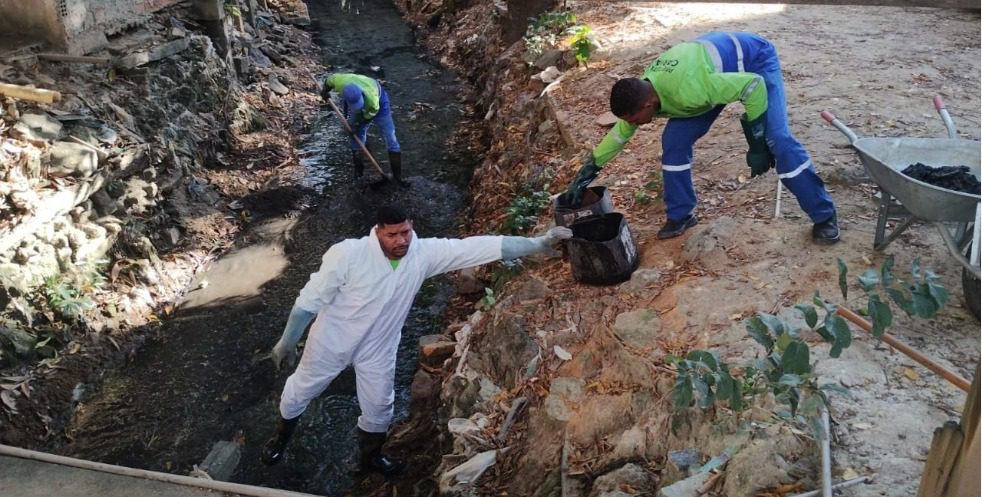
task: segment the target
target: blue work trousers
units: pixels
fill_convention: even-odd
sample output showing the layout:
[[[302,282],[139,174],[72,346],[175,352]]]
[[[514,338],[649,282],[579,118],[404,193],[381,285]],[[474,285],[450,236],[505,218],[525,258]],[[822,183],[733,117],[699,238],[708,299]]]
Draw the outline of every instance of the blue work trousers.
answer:
[[[379,83],[380,100],[379,107],[379,111],[371,120],[365,121],[358,119],[353,120],[350,116],[347,108],[345,108],[345,114],[349,121],[349,124],[354,121],[353,127],[358,138],[361,142],[367,144],[367,135],[369,127],[374,123],[380,128],[388,151],[394,153],[400,153],[401,149],[395,133],[395,128],[392,116],[388,94],[383,87]],[[358,151],[360,148],[352,136],[349,140],[350,147],[354,151]]]
[[[708,41],[718,49],[722,72],[750,72],[760,75],[765,83],[768,97],[766,139],[770,151],[775,156],[777,173],[782,182],[795,196],[802,210],[806,212],[814,223],[825,222],[835,213],[835,207],[803,146],[793,135],[788,126],[785,93],[779,60],[774,47],[768,40],[752,33],[709,33],[697,39],[704,43]],[[687,118],[669,118],[662,135],[664,196],[668,220],[681,220],[693,212],[697,201],[691,177],[691,168],[694,143],[707,132],[725,106],[718,106],[703,114]]]

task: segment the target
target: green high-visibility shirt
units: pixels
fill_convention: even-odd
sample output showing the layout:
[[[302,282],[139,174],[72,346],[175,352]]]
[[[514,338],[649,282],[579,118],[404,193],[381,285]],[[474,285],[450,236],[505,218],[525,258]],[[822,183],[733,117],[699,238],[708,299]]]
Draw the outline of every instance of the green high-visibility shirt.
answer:
[[[380,93],[378,84],[375,79],[362,75],[350,73],[335,73],[328,76],[325,80],[324,86],[333,88],[334,91],[341,93],[347,84],[354,84],[362,90],[365,101],[364,107],[361,112],[364,120],[371,120],[380,111]]]
[[[655,116],[683,118],[698,116],[718,106],[740,101],[744,106],[748,118],[753,121],[767,110],[767,91],[762,77],[754,73],[744,72],[716,72],[713,62],[704,46],[697,42],[685,42],[674,46],[665,52],[646,68],[641,78],[651,83],[659,98],[660,104]],[[614,126],[592,151],[596,166],[602,166],[615,157],[635,133],[637,127],[619,118]]]

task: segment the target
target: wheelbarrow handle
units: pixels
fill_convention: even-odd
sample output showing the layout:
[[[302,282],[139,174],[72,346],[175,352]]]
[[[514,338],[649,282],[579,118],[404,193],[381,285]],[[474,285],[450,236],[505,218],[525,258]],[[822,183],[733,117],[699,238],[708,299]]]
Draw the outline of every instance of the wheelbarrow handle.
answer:
[[[955,126],[948,112],[941,96],[937,95],[933,98],[933,103],[935,108],[941,117],[943,121],[950,139],[957,139],[957,135]]]
[[[849,127],[838,119],[830,112],[824,109],[820,114],[823,119],[834,126],[847,136],[851,143],[855,143],[859,138]]]

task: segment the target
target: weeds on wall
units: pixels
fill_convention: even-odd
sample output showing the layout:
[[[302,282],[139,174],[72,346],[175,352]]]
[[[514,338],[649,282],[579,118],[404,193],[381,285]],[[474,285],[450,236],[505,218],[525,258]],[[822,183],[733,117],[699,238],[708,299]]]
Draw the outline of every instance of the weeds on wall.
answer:
[[[546,51],[559,45],[563,40],[569,46],[577,61],[586,64],[597,45],[590,27],[583,24],[577,24],[577,18],[571,11],[565,10],[564,11],[544,13],[535,18],[531,18],[524,39],[526,51],[522,59],[531,66]]]

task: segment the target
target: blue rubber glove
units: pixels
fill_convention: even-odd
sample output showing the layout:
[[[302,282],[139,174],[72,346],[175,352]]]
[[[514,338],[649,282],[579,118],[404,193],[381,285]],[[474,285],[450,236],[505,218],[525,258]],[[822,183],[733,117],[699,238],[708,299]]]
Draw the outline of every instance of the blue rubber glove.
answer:
[[[572,237],[572,232],[569,228],[557,226],[548,230],[544,236],[535,237],[505,236],[502,241],[502,260],[510,260],[522,257],[528,255],[540,253],[550,257],[555,257],[561,255],[553,246]]]
[[[279,370],[285,358],[288,359],[288,365],[296,360],[296,346],[302,336],[304,331],[316,316],[316,314],[305,310],[295,305],[292,309],[285,328],[279,340],[274,346],[272,350],[271,356],[275,366]]]

